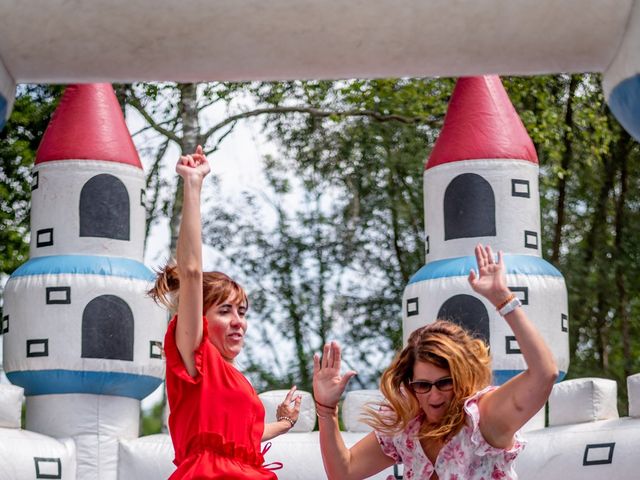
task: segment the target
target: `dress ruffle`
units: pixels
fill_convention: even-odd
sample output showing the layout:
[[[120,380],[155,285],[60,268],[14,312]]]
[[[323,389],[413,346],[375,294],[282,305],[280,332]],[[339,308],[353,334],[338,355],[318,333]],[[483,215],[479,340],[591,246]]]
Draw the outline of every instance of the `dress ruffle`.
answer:
[[[209,451],[221,456],[239,461],[239,462],[259,468],[263,465],[264,461],[263,455],[254,449],[250,449],[243,445],[237,445],[232,441],[225,441],[220,434],[212,432],[204,432],[194,436],[190,441],[187,447],[187,457]]]
[[[480,414],[478,404],[479,399],[487,393],[498,388],[494,386],[489,386],[476,393],[465,401],[464,408],[468,421],[467,427],[472,429],[470,440],[475,447],[475,454],[479,456],[491,455],[492,456],[503,456],[506,461],[511,461],[524,449],[526,442],[521,437],[519,430],[514,437],[514,443],[512,447],[508,449],[498,448],[489,444],[483,436],[479,426]]]

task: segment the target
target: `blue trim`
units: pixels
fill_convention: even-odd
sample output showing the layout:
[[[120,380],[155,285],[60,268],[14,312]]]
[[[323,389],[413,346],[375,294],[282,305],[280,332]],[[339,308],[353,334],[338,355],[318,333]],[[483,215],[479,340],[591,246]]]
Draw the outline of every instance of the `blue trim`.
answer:
[[[612,112],[623,127],[638,141],[640,141],[640,73],[628,78],[619,83],[611,92],[609,96],[608,103]]]
[[[151,393],[162,383],[162,379],[146,375],[140,375],[128,373],[114,372],[76,371],[54,369],[52,370],[22,371],[6,372],[8,379],[14,384],[23,387],[26,395],[40,395],[77,393],[122,396],[141,400]]]
[[[155,274],[142,263],[131,259],[115,257],[80,255],[61,255],[57,256],[48,256],[32,258],[15,270],[10,278],[36,275],[51,274],[103,275],[139,279],[152,282],[155,278]]]
[[[500,385],[504,384],[504,383],[517,375],[523,371],[521,370],[493,370],[493,385]],[[556,382],[557,383],[563,380],[566,375],[566,372],[560,370],[558,378]]]
[[[439,260],[431,262],[424,266],[409,280],[409,284],[439,278],[461,276],[468,276],[470,269],[473,268],[477,270],[477,265],[475,255],[455,258]],[[518,274],[562,277],[562,273],[542,258],[536,256],[522,255],[505,255],[504,259],[506,266],[507,274]]]
[[[0,96],[0,129],[1,131],[6,122],[8,116],[8,112],[7,110],[8,104],[5,98],[1,93]]]

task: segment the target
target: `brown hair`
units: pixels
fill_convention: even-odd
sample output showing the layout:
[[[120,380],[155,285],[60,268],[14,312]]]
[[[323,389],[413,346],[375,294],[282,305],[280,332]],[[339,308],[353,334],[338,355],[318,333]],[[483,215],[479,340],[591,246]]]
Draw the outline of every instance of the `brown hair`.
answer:
[[[227,275],[221,272],[214,271],[212,272],[203,272],[203,310],[206,311],[212,306],[218,305],[229,298],[232,303],[245,305],[248,308],[248,298],[244,289],[236,282]],[[171,262],[158,272],[155,284],[152,289],[147,292],[156,302],[162,304],[172,311],[177,310],[179,299],[179,292],[180,284],[177,266],[174,262]]]
[[[454,394],[452,402],[439,425],[426,426],[421,432],[420,437],[446,441],[459,432],[465,423],[464,401],[478,391],[490,384],[491,378],[490,357],[487,345],[481,340],[473,337],[461,326],[445,320],[439,320],[415,331],[410,335],[407,346],[397,355],[382,376],[380,388],[386,400],[376,408],[369,408],[365,413],[364,421],[375,429],[387,434],[396,434],[406,428],[407,424],[421,412],[417,398],[409,387],[409,383],[413,378],[413,368],[417,361],[430,363],[440,368],[449,369],[454,383]],[[394,415],[388,414],[390,408]]]

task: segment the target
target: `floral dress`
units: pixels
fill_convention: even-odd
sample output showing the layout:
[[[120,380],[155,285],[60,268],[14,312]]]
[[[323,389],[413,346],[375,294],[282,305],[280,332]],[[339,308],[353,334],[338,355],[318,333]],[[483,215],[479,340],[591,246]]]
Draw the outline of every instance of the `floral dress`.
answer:
[[[404,464],[403,478],[407,480],[430,479],[435,470],[440,480],[513,480],[518,479],[513,467],[513,461],[524,447],[524,442],[516,432],[514,444],[510,449],[495,448],[486,442],[479,428],[480,413],[477,402],[481,396],[497,387],[488,387],[466,400],[464,407],[467,418],[467,424],[448,442],[441,449],[436,459],[435,465],[428,459],[417,437],[425,414],[422,414],[413,419],[400,434],[390,436],[376,431],[375,433],[383,452],[397,463]],[[394,476],[389,476],[386,480],[393,480]]]

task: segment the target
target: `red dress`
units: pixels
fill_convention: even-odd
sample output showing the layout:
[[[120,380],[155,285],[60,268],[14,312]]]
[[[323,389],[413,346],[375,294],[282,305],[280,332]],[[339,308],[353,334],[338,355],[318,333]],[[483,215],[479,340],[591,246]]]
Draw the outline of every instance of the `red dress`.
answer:
[[[166,381],[170,408],[169,427],[175,451],[174,464],[178,467],[169,480],[239,479],[276,480],[276,475],[264,467],[260,444],[264,428],[264,407],[250,383],[238,370],[226,361],[208,339],[207,319],[203,317],[203,339],[195,354],[196,377],[191,377],[185,368],[175,342],[176,317],[170,322],[164,341],[167,368]]]

